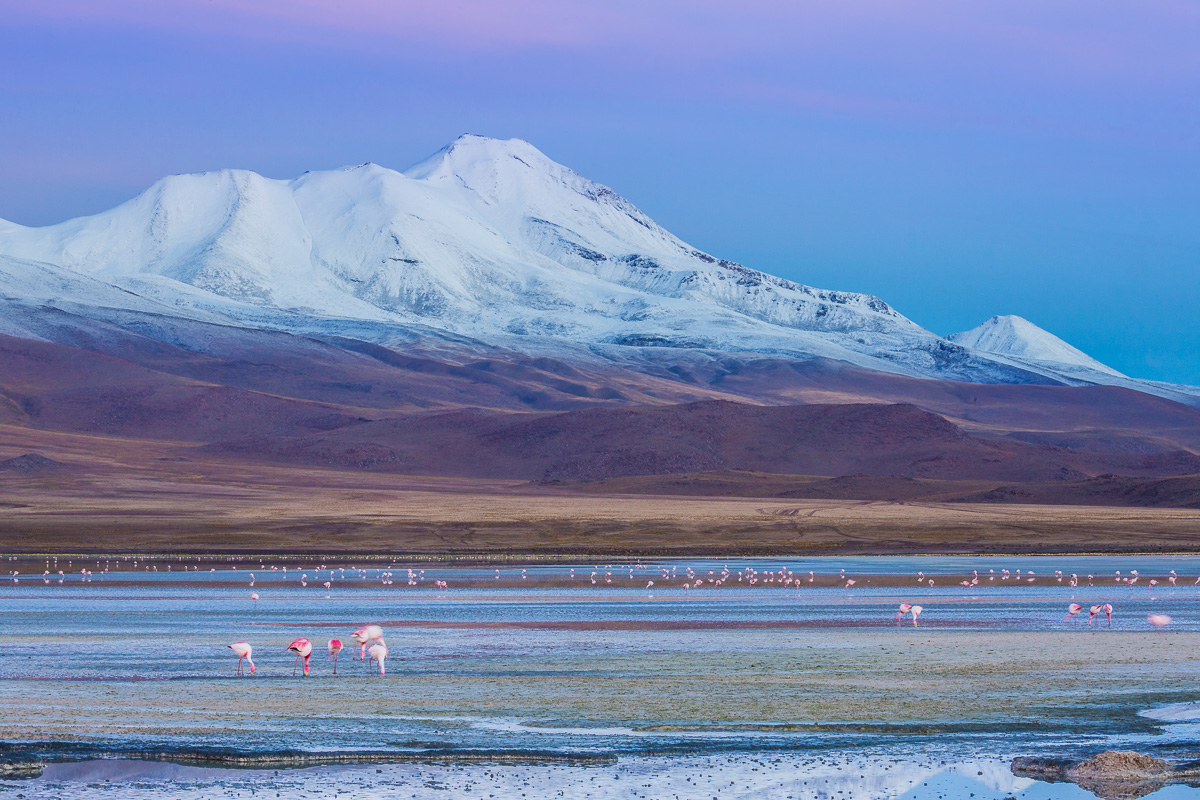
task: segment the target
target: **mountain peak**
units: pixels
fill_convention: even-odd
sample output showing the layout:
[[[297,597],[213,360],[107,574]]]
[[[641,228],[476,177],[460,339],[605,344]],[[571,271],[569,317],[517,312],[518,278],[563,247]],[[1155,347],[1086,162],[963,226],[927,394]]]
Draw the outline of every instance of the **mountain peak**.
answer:
[[[960,345],[984,352],[1095,370],[1115,375],[1120,373],[1092,358],[1063,340],[1026,319],[1016,315],[996,315],[974,329],[950,335],[948,339]]]
[[[528,141],[517,139],[501,140],[474,134],[464,134],[432,155],[403,171],[406,176],[416,179],[435,180],[452,176],[465,177],[470,174],[477,174],[486,169],[492,171],[519,164],[528,169],[557,174],[571,171],[550,159]]]

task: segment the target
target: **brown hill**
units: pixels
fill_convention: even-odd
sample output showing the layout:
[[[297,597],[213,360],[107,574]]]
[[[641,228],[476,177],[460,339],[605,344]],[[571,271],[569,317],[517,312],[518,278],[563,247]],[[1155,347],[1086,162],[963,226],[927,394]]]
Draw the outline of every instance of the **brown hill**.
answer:
[[[428,475],[515,479],[571,485],[642,476],[753,473],[786,477],[780,496],[901,499],[933,495],[971,500],[1009,486],[993,498],[1030,497],[1032,502],[1063,502],[1069,496],[1092,502],[1190,504],[1186,483],[1156,490],[1149,480],[1200,473],[1200,409],[1114,387],[992,386],[921,380],[866,371],[834,362],[650,353],[635,367],[592,359],[573,363],[470,348],[427,350],[419,339],[394,349],[345,338],[325,340],[210,325],[175,331],[165,322],[145,336],[122,329],[77,331],[70,345],[0,336],[0,425],[95,435],[95,459],[117,463],[135,439],[192,443],[186,458]],[[1053,487],[1082,485],[1102,474],[1122,475],[1124,490],[1102,487],[1058,492]],[[707,482],[711,491],[745,494],[752,481]],[[973,482],[932,488],[912,481]],[[796,476],[819,476],[837,481],[796,481]]]
[[[1019,481],[1078,480],[1117,465],[1131,474],[1166,475],[1200,471],[1200,456],[1181,451],[1160,454],[1086,453],[1049,446],[976,438],[944,418],[907,404],[867,404],[756,406],[721,400],[676,405],[630,408],[598,408],[548,414],[509,414],[476,410],[384,419],[305,436],[222,443],[204,448],[205,452],[289,463],[464,477],[517,478],[549,482],[593,481],[622,476],[737,470],[778,474],[834,476],[861,473],[883,476],[959,480]]]
[[[71,469],[68,465],[59,462],[36,453],[30,453],[0,461],[0,473],[8,473],[26,476],[31,475],[57,474]]]

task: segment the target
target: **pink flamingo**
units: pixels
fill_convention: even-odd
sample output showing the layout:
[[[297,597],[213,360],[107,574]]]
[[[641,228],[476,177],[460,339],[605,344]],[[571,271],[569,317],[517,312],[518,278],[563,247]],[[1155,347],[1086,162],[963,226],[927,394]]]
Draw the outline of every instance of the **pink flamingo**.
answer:
[[[365,659],[368,646],[372,641],[382,641],[383,635],[381,627],[377,625],[368,625],[356,630],[351,633],[351,638],[360,645],[359,660]]]
[[[1088,622],[1089,626],[1091,625],[1093,620],[1100,612],[1104,610],[1104,606],[1099,604],[1090,607],[1090,614]]]
[[[912,610],[912,605],[907,603],[899,603],[898,612],[896,616],[897,623],[899,624],[904,615],[908,614]]]
[[[343,648],[343,643],[338,639],[334,638],[329,641],[328,647],[330,658],[334,663],[333,673],[337,675],[337,656]]]
[[[1084,608],[1078,603],[1072,603],[1068,606],[1066,619],[1069,621],[1075,618]]]
[[[911,612],[914,627],[918,627],[917,621],[919,616],[923,611],[923,607],[919,605],[912,605],[910,614]]]
[[[367,640],[363,632],[363,628],[352,631],[350,635],[352,640],[357,644],[360,645],[360,650],[359,655],[353,656],[354,660],[358,660],[364,657]]]
[[[1147,616],[1149,624],[1155,627],[1160,627],[1165,626],[1171,623],[1172,619],[1169,615],[1159,614],[1151,614]]]
[[[297,638],[285,649],[296,654],[296,665],[303,661],[303,673],[306,677],[309,672],[309,663],[312,651],[312,643],[306,638]],[[295,675],[295,664],[294,666],[293,675]]]
[[[1108,623],[1111,628],[1113,606],[1110,604],[1106,604],[1102,607],[1106,615]]]
[[[387,657],[388,651],[385,643],[381,639],[367,649],[372,660],[377,661],[379,665],[380,675],[385,675],[385,661]]]
[[[242,675],[242,663],[243,659],[247,662],[250,668],[250,673],[253,677],[255,670],[255,666],[251,658],[252,652],[252,646],[245,642],[236,642],[227,646],[239,657],[236,674]]]

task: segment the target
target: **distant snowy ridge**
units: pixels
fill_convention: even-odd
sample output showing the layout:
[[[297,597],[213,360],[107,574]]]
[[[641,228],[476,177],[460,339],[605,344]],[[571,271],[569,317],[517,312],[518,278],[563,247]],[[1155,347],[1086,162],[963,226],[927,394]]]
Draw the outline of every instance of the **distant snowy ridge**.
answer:
[[[141,195],[109,211],[39,229],[0,222],[0,296],[29,331],[47,335],[35,309],[59,308],[119,325],[130,324],[122,314],[153,314],[323,336],[350,336],[386,343],[409,341],[416,335],[528,353],[607,359],[669,358],[680,349],[842,360],[859,366],[915,376],[993,383],[1134,383],[1030,324],[991,325],[947,340],[925,330],[874,296],[805,287],[702,252],[673,236],[618,194],[554,162],[527,142],[467,135],[402,173],[372,164],[305,174],[293,180],[270,180],[250,171],[227,170],[163,178]]]
[[[966,347],[979,351],[1050,364],[1082,368],[1121,377],[1125,376],[1091,357],[1054,335],[1021,317],[1013,315],[994,316],[976,328],[947,336],[949,340]]]

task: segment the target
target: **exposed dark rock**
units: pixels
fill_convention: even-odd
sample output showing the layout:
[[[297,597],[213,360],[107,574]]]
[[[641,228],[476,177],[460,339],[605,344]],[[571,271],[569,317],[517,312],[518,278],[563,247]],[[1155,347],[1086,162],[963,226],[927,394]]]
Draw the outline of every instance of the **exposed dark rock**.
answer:
[[[4,761],[0,763],[0,779],[29,778],[35,778],[42,775],[44,768],[44,763],[37,761]]]
[[[1145,796],[1169,784],[1178,783],[1193,785],[1200,783],[1200,765],[1193,762],[1178,765],[1133,751],[1106,751],[1084,761],[1035,757],[1018,757],[1013,760],[1011,768],[1014,775],[1051,782],[1072,782],[1106,800],[1134,800]]]

